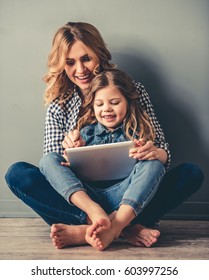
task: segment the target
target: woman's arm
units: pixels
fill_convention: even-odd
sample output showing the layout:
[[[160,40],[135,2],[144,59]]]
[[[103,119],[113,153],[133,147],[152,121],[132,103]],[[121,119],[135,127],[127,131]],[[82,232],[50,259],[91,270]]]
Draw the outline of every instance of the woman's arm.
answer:
[[[154,149],[156,150],[155,153],[158,158],[159,156],[160,161],[166,165],[166,168],[168,168],[170,164],[171,158],[170,150],[169,149],[169,145],[165,140],[165,138],[164,133],[158,120],[155,114],[154,109],[149,96],[145,89],[143,85],[138,82],[134,82],[134,83],[139,94],[140,103],[143,109],[144,110],[145,110],[149,117],[153,125],[155,130],[156,136],[154,143],[155,148],[154,146],[152,149],[154,153]],[[148,144],[149,140],[147,143]]]
[[[61,114],[62,116],[60,109],[55,107],[53,103],[47,108],[45,123],[44,146],[44,154],[46,154],[50,152],[56,152],[62,155],[63,153],[62,142],[64,137],[63,132],[64,134],[65,128],[63,122],[60,120],[62,119]]]
[[[75,128],[80,106],[81,106],[81,102],[80,98],[77,93],[73,93],[75,94],[71,98],[61,105],[59,104],[59,100],[57,99],[52,102],[47,109],[46,117],[45,122],[44,148],[44,154],[51,152],[56,152],[62,155],[65,147],[61,146],[65,136],[65,133],[71,131]]]
[[[164,149],[160,148],[157,148],[152,141],[150,141],[144,142],[143,139],[139,139],[141,140],[134,140],[135,144],[135,148],[131,149],[129,153],[129,156],[135,158],[133,159],[142,160],[155,160],[155,159],[159,160],[162,164],[166,164],[168,157],[167,153]]]

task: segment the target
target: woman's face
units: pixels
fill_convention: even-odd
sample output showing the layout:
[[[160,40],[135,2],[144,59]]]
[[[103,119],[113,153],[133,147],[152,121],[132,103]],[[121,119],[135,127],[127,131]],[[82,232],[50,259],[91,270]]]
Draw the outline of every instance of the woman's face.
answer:
[[[79,87],[83,94],[84,94],[88,91],[90,84],[90,83],[94,77],[95,76],[93,72],[95,69],[99,64],[99,60],[97,57],[83,42],[79,41],[75,41],[71,47],[70,48],[68,54],[67,52],[66,63],[65,68],[64,68],[68,77],[73,83]]]

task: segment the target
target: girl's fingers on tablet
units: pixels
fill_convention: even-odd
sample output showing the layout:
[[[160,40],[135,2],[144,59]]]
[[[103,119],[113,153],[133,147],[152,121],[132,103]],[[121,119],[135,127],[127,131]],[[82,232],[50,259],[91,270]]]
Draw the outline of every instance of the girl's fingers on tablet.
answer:
[[[70,138],[67,136],[65,136],[64,141],[63,139],[62,143],[63,148],[67,149],[65,148],[70,148],[74,147],[74,145]]]
[[[80,137],[80,133],[79,130],[75,129],[76,130],[71,131],[68,133],[68,137],[70,138],[72,142],[78,141]]]
[[[69,167],[70,165],[70,163],[68,162],[61,162],[61,165],[64,166]]]

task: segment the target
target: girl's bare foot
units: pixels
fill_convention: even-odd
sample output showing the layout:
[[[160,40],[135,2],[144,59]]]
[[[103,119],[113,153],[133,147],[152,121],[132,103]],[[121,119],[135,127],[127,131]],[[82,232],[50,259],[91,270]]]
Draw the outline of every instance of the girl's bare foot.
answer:
[[[104,231],[108,230],[110,228],[111,224],[110,220],[105,218],[100,218],[86,229],[86,233],[85,238],[86,242],[90,244],[92,246],[100,250],[104,249],[101,241],[98,235]]]
[[[86,235],[88,235],[90,237],[94,235],[96,235],[101,232],[109,228],[111,224],[110,220],[104,217],[103,218],[99,218],[98,220],[88,227],[86,231]]]
[[[78,245],[82,245],[87,244],[85,238],[86,230],[88,226],[86,225],[81,225],[75,226],[63,224],[53,224],[51,227],[51,231],[50,236],[52,240],[53,245],[58,249],[59,249],[70,246]]]
[[[111,224],[110,218],[102,208],[96,204],[96,206],[94,205],[91,207],[89,209],[87,214],[88,214],[87,218],[88,224],[90,224],[86,232],[86,236],[87,234],[90,238],[93,234],[97,234],[102,231],[109,228]]]
[[[156,243],[159,236],[160,236],[160,232],[158,230],[152,229],[147,228],[139,224],[134,224],[136,225],[130,225],[128,226],[122,231],[121,236],[126,239],[129,244],[140,247],[143,246],[149,247]]]
[[[90,236],[88,233],[89,228],[87,229],[86,240],[91,246],[98,250],[103,250],[109,246],[115,238],[119,237],[118,236],[114,230],[112,226],[108,229],[103,229],[105,230],[101,231],[98,233],[92,232],[94,233]]]

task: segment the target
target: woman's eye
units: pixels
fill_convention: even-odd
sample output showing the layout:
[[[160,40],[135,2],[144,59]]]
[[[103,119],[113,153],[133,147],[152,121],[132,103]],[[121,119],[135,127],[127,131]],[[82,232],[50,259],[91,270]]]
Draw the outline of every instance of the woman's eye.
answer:
[[[89,56],[85,56],[84,58],[83,56],[83,61],[90,61],[90,57]]]
[[[74,61],[68,61],[65,63],[69,66],[73,66],[74,65]]]
[[[114,105],[118,105],[120,103],[118,102],[113,102],[110,104]]]

